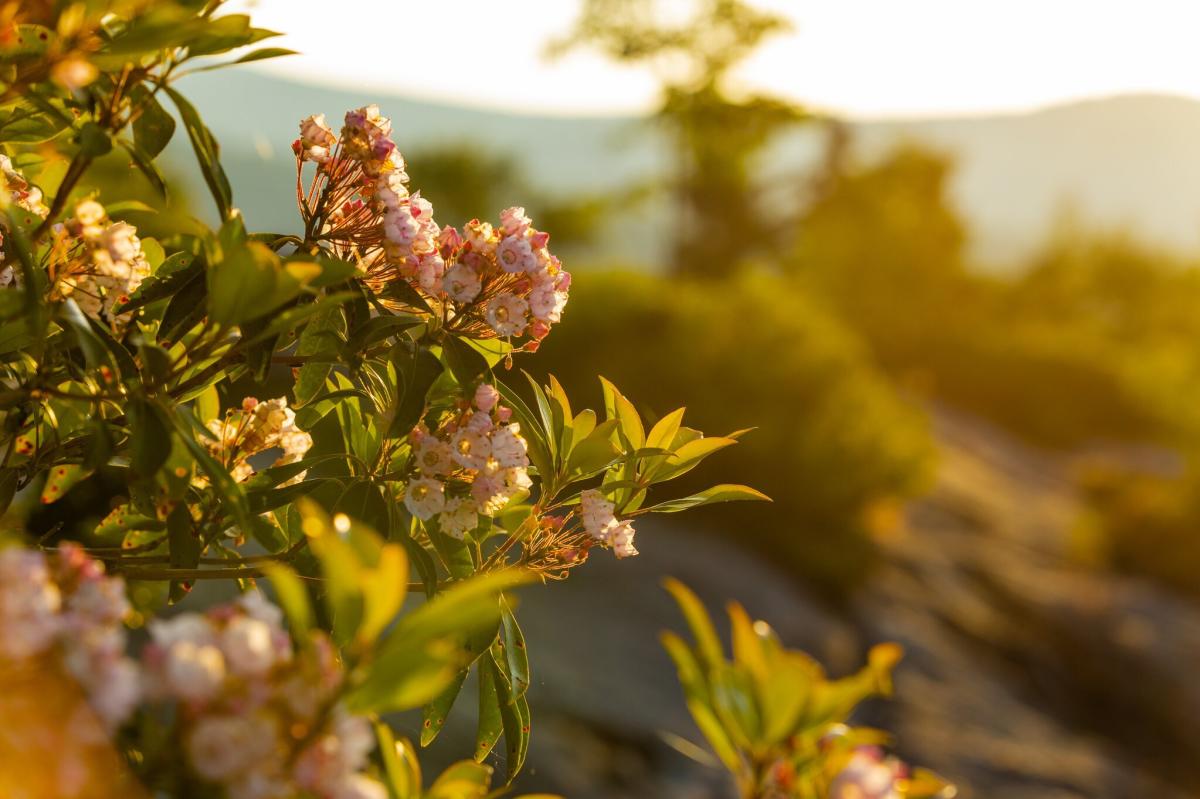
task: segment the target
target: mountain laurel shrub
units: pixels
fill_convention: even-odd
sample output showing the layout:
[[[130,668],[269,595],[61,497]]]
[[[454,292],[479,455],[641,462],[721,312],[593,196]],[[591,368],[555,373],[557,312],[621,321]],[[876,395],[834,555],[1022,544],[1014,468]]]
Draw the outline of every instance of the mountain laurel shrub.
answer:
[[[292,231],[258,231],[237,211],[215,139],[175,81],[185,74],[286,55],[282,48],[253,47],[274,34],[211,2],[93,2],[0,5],[0,160],[3,249],[0,253],[0,506],[11,520],[0,556],[0,794],[16,797],[155,796],[449,799],[490,795],[493,774],[485,761],[502,740],[507,784],[523,769],[531,731],[530,662],[511,592],[527,583],[562,580],[592,556],[635,557],[635,524],[643,515],[766,496],[744,485],[717,484],[681,494],[668,486],[741,435],[706,436],[675,410],[649,423],[616,385],[602,379],[599,409],[577,408],[557,380],[536,381],[516,369],[517,359],[536,351],[562,317],[572,279],[520,207],[457,227],[435,224],[432,204],[411,187],[387,120],[374,105],[349,111],[336,131],[319,113],[303,120],[295,143],[297,223]],[[480,685],[476,745],[470,757],[425,781],[411,743],[396,736],[382,715],[422,708],[421,746],[436,738],[470,671]],[[215,229],[170,204],[157,159],[174,135],[187,136],[217,212]],[[148,204],[89,182],[93,166],[120,157],[163,195]],[[188,596],[202,581],[235,582],[237,598],[213,605]],[[145,627],[129,646],[126,628]],[[265,577],[275,601],[256,587]]]

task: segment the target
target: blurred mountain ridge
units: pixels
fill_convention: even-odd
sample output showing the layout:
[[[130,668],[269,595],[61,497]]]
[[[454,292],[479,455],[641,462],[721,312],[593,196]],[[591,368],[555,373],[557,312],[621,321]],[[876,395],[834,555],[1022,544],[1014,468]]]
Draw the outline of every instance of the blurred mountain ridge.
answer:
[[[1157,244],[1184,250],[1200,250],[1200,101],[1177,96],[1141,94],[1077,101],[1029,112],[977,116],[849,121],[859,155],[869,161],[902,142],[914,141],[942,150],[958,162],[952,186],[954,202],[972,226],[974,256],[988,264],[1004,265],[1028,255],[1064,217],[1094,226],[1130,228]],[[311,113],[325,113],[335,129],[343,111],[374,101],[392,118],[398,143],[406,153],[454,144],[512,156],[532,186],[556,196],[618,189],[663,175],[670,162],[666,145],[650,120],[632,117],[577,117],[543,116],[464,107],[351,88],[331,88],[246,70],[232,77],[217,71],[189,77],[183,84],[222,144],[222,158],[235,188],[235,198],[257,228],[287,229],[295,224],[291,147],[299,119]],[[622,223],[623,236],[605,249],[603,256],[654,262],[662,251],[666,205],[652,202]],[[764,160],[763,171],[770,176],[800,175],[819,157],[822,141],[814,128],[780,137]],[[187,147],[181,136],[172,147]]]

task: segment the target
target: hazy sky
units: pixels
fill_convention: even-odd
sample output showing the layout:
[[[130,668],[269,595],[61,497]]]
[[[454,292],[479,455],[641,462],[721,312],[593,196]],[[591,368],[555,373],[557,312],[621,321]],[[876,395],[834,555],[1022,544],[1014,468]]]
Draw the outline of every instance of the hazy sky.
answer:
[[[756,5],[784,12],[795,21],[795,32],[772,41],[741,70],[738,80],[751,87],[769,90],[824,108],[862,116],[896,116],[1025,109],[1068,99],[1133,91],[1155,91],[1200,96],[1200,0],[760,0]],[[568,29],[578,7],[574,0],[337,0],[237,0],[236,7],[252,6],[256,24],[288,32],[278,43],[304,52],[262,68],[302,78],[385,89],[422,97],[525,111],[608,114],[644,110],[653,105],[657,85],[646,71],[612,66],[597,56],[580,52],[555,63],[543,60],[541,51],[549,38]]]

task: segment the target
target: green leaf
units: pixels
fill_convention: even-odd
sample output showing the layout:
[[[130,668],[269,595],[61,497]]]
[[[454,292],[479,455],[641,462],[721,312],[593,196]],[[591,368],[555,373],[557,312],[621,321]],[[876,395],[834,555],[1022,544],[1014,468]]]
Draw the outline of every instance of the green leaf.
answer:
[[[298,51],[280,47],[269,47],[254,50],[240,57],[233,62],[235,64],[241,64],[270,59],[295,54],[299,54]]]
[[[363,681],[348,694],[348,706],[357,712],[386,712],[407,709],[430,701],[445,689],[472,657],[459,643],[483,631],[494,630],[499,620],[499,594],[531,580],[530,575],[515,570],[505,570],[459,582],[400,619],[384,641],[376,648],[376,657]]]
[[[736,439],[729,437],[700,437],[677,446],[673,453],[656,466],[648,470],[647,477],[656,482],[664,482],[678,477],[692,470],[710,455],[736,443]]]
[[[390,728],[383,721],[375,721],[374,725],[388,785],[392,799],[420,799],[422,787],[422,776],[415,750],[406,738],[396,739]]]
[[[2,467],[0,470],[0,516],[3,516],[10,506],[15,495],[19,477],[19,471],[11,467]]]
[[[108,348],[93,329],[89,320],[79,308],[73,299],[67,299],[60,307],[58,319],[72,335],[81,351],[88,366],[94,368],[112,363]]]
[[[219,148],[217,142],[203,122],[196,110],[184,96],[170,87],[165,87],[166,91],[179,111],[204,179],[216,203],[219,215],[222,220],[228,219],[232,210],[232,191],[227,177],[219,161]]]
[[[363,352],[376,342],[395,336],[406,330],[421,324],[421,320],[411,316],[401,315],[383,315],[370,318],[351,332],[341,350],[345,359],[361,358]]]
[[[452,764],[436,779],[426,795],[426,799],[481,799],[487,795],[492,775],[491,767],[467,760]]]
[[[220,418],[220,402],[218,393],[215,386],[210,386],[199,395],[194,402],[194,406],[198,417],[206,422]]]
[[[525,639],[514,614],[507,601],[501,597],[501,622],[504,635],[504,651],[506,658],[514,696],[520,697],[524,695],[530,683],[530,669]]]
[[[542,429],[546,430],[546,443],[553,461],[557,462],[558,443],[561,439],[562,433],[561,423],[557,424],[548,399],[540,385],[528,372],[524,373],[532,388],[542,424]]]
[[[736,774],[741,773],[743,766],[741,757],[726,733],[720,721],[713,711],[700,667],[690,649],[677,635],[665,631],[659,638],[676,666],[680,683],[684,690],[687,707],[697,726],[719,758],[729,771]]]
[[[640,416],[631,402],[609,381],[605,378],[601,378],[605,399],[607,418],[618,418],[620,429],[635,450],[646,446],[646,436]]]
[[[463,669],[441,694],[440,694],[422,709],[422,729],[420,743],[422,747],[426,747],[435,740],[443,727],[467,677],[469,669]]]
[[[681,582],[669,577],[663,580],[663,585],[672,595],[680,609],[696,641],[697,648],[701,661],[706,669],[714,669],[725,662],[722,645],[710,618],[702,603],[696,595]]]
[[[479,661],[478,676],[478,717],[474,758],[476,762],[481,762],[489,755],[503,732],[503,722],[497,685],[499,678],[495,662],[489,653]]]
[[[45,504],[50,504],[60,499],[75,485],[90,476],[90,471],[82,466],[73,464],[71,465],[61,465],[50,469],[40,497],[40,503]]]
[[[340,307],[326,307],[311,320],[300,335],[295,354],[302,356],[315,356],[319,354],[335,354],[340,346],[345,332],[345,317]],[[297,405],[304,406],[311,402],[323,388],[332,364],[310,361],[300,367],[294,388]]]
[[[263,565],[263,571],[273,586],[277,599],[289,622],[293,639],[299,641],[305,641],[308,632],[313,626],[313,612],[309,601],[308,594],[300,577],[291,568],[276,562],[269,562]]]
[[[92,159],[99,158],[111,152],[113,145],[112,140],[107,130],[95,122],[86,122],[80,130],[79,137],[80,154]]]
[[[489,370],[487,362],[481,353],[454,336],[446,336],[443,343],[443,349],[448,366],[461,386],[469,388],[475,385]]]
[[[425,348],[419,348],[409,357],[403,357],[412,350],[404,350],[397,346],[393,358],[401,384],[397,386],[397,402],[381,422],[388,438],[392,438],[407,435],[423,415],[429,389],[442,373],[443,369],[441,362]]]
[[[120,145],[129,155],[132,163],[142,174],[161,198],[165,199],[169,196],[169,192],[166,180],[161,171],[150,156],[143,152],[137,144],[122,138],[117,140]]]
[[[772,501],[768,496],[750,487],[734,484],[719,484],[699,493],[678,499],[668,501],[643,509],[643,512],[669,513],[678,512],[705,505],[724,502],[737,501]]]
[[[189,509],[186,503],[178,503],[167,517],[167,530],[169,549],[170,565],[174,568],[194,569],[198,566],[203,547],[200,539],[195,530]]]
[[[130,431],[130,464],[135,474],[144,477],[150,477],[165,463],[171,452],[172,441],[171,434],[171,425],[164,413],[156,404],[140,398],[134,398],[129,401],[127,408],[127,415]]]
[[[243,244],[224,248],[223,257],[208,270],[208,295],[210,316],[217,324],[234,325],[262,317],[298,295],[305,284],[319,273],[315,264],[283,263],[275,253],[259,242],[250,241]],[[290,317],[284,317],[285,325],[291,321]],[[344,301],[345,297],[339,297],[338,302]]]
[[[495,670],[495,682],[506,746],[507,761],[506,782],[511,784],[523,767],[528,749],[531,728],[529,708],[525,697],[517,697],[513,695],[511,685],[495,657],[493,651],[493,656],[488,658]]]
[[[160,154],[173,136],[176,126],[175,118],[165,110],[152,93],[144,90],[133,94],[134,102],[139,106],[141,113],[132,124],[134,139],[139,150],[152,160]]]

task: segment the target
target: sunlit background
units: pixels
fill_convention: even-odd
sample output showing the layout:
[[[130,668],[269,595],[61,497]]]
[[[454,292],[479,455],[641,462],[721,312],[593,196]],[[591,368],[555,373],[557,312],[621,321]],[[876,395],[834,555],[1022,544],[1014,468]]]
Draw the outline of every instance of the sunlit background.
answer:
[[[893,700],[872,703],[859,721],[896,732],[898,754],[953,779],[963,797],[1186,797],[1200,795],[1200,261],[1200,8],[1193,2],[793,0],[573,0],[304,3],[264,0],[241,4],[301,55],[180,81],[215,133],[238,205],[253,230],[296,231],[293,143],[300,118],[324,112],[335,129],[345,111],[375,101],[392,121],[412,179],[442,223],[457,224],[523,203],[575,276],[569,308],[529,368],[556,375],[585,406],[600,402],[596,373],[612,378],[652,420],[686,403],[689,423],[713,433],[753,427],[740,444],[689,475],[689,488],[736,480],[771,494],[774,504],[707,507],[677,523],[639,523],[637,559],[595,558],[552,593],[528,592],[521,611],[533,659],[535,724],[529,767],[517,787],[580,798],[729,796],[722,773],[689,757],[699,739],[656,634],[680,622],[658,579],[673,574],[695,588],[715,613],[732,598],[840,675],[855,669],[873,643],[896,640],[906,648]],[[756,8],[788,26],[756,38],[712,10]],[[182,135],[168,149],[170,179],[205,197]],[[431,762],[473,748],[470,718],[439,737]],[[665,31],[685,42],[648,59],[621,58]],[[399,732],[414,737],[420,720],[399,720]],[[610,11],[577,25],[584,9]]]
[[[823,109],[860,117],[976,114],[1028,110],[1053,103],[1128,92],[1166,92],[1200,98],[1200,56],[1194,44],[1200,9],[1186,0],[1104,1],[1075,0],[994,2],[855,0],[764,0],[756,5],[790,20],[794,30],[765,43],[735,75],[738,88],[765,90]],[[568,30],[578,8],[565,0],[528,0],[502,5],[481,0],[422,3],[346,0],[331,7],[278,0],[241,0],[261,24],[286,33],[281,43],[302,54],[264,68],[275,74],[346,87],[367,87],[420,98],[521,113],[578,114],[624,114],[650,111],[659,93],[654,79],[638,70],[619,67],[592,53],[576,53],[554,64],[542,58],[547,42]],[[663,19],[687,15],[687,0],[659,3]]]

